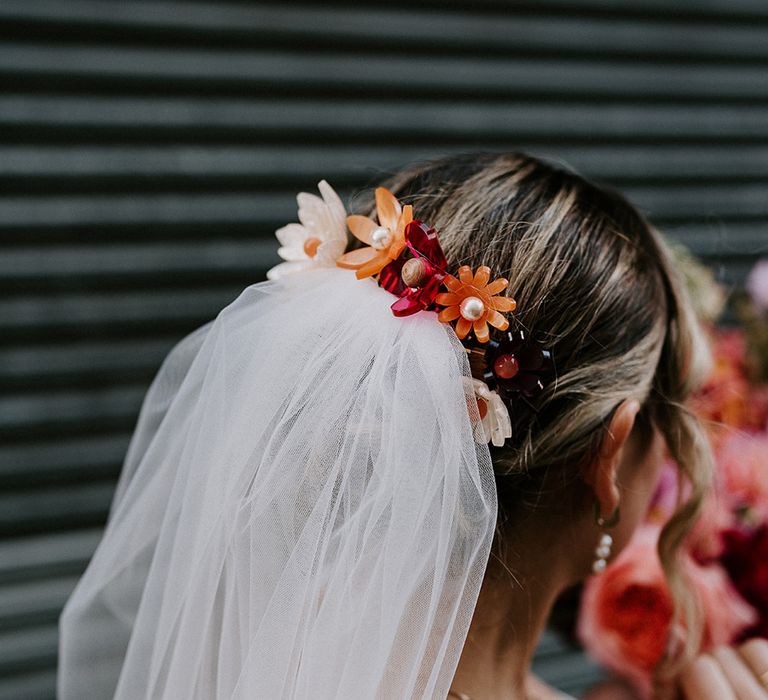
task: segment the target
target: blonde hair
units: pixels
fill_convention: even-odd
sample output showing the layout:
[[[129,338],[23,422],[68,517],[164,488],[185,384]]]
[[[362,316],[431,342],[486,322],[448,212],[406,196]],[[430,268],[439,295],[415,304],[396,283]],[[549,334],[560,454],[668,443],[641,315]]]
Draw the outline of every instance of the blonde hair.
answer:
[[[491,447],[499,492],[499,515],[495,548],[500,558],[505,532],[527,493],[553,471],[572,484],[578,477],[578,466],[595,457],[613,412],[626,398],[638,398],[642,407],[636,422],[639,431],[656,425],[665,437],[670,455],[679,467],[680,485],[688,481],[688,498],[683,499],[680,487],[677,511],[662,530],[658,550],[675,605],[675,621],[683,621],[688,630],[686,647],[670,651],[657,670],[657,679],[669,678],[695,651],[702,630],[697,601],[687,590],[677,559],[680,545],[700,511],[702,497],[710,482],[713,461],[698,421],[683,404],[688,394],[702,382],[712,360],[686,290],[659,232],[616,190],[590,181],[571,171],[521,152],[501,154],[472,153],[414,165],[393,176],[385,185],[402,201],[414,205],[415,216],[437,229],[452,271],[463,265],[488,265],[495,275],[509,279],[508,294],[517,301],[516,320],[553,350],[557,377],[529,404],[522,402],[511,412],[513,435],[502,449]],[[370,199],[361,208],[365,214],[373,210]]]

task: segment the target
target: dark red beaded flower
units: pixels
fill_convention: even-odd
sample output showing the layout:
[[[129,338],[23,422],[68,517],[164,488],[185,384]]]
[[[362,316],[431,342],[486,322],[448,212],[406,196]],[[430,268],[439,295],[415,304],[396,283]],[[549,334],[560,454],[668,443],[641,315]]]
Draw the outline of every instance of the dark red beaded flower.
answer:
[[[513,330],[503,331],[499,340],[491,338],[485,351],[485,368],[483,379],[490,388],[498,390],[501,395],[507,397],[512,394],[520,393],[530,398],[544,389],[543,376],[553,368],[551,351],[543,347],[538,341],[531,339],[523,329]]]
[[[379,274],[379,284],[390,292],[401,297],[390,306],[395,316],[407,316],[432,307],[446,273],[447,261],[438,240],[437,232],[420,221],[414,220],[407,225],[404,232],[404,239],[413,257],[407,260],[399,257],[386,265]]]

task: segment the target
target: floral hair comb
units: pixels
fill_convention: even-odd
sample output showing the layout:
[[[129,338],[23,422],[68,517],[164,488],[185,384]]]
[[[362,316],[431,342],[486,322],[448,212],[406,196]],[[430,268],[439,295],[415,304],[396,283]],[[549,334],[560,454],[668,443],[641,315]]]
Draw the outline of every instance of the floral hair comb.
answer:
[[[467,350],[473,373],[483,377],[472,379],[472,388],[478,404],[480,419],[474,426],[476,439],[500,446],[513,434],[507,405],[514,396],[531,397],[544,390],[544,378],[552,368],[552,353],[520,329],[509,330],[509,320],[504,316],[516,310],[516,301],[502,294],[509,282],[503,277],[492,279],[492,270],[483,264],[474,271],[467,264],[458,268],[456,277],[447,271],[447,260],[434,229],[414,218],[411,204],[403,206],[388,189],[380,187],[375,190],[376,218],[347,214],[342,201],[324,179],[317,185],[322,197],[302,192],[297,197],[299,223],[292,223],[277,230],[276,235],[281,245],[277,252],[284,261],[267,271],[268,280],[312,267],[333,266],[354,270],[358,279],[377,276],[378,284],[397,297],[391,308],[396,316],[403,317],[425,310],[438,310],[438,320],[451,325]],[[346,253],[347,229],[366,246]],[[489,324],[500,332],[500,338],[491,338]]]

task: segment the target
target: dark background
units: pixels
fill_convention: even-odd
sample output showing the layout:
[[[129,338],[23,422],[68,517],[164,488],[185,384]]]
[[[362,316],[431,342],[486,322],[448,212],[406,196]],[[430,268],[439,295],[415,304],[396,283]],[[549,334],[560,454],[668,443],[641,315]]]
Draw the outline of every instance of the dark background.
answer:
[[[333,3],[130,2],[78,0],[0,0],[0,637],[0,698],[52,698],[55,678],[57,615],[98,540],[141,399],[164,354],[182,335],[200,325],[278,262],[273,229],[296,218],[295,193],[326,177],[345,198],[413,159],[472,149],[524,149],[568,163],[588,175],[620,187],[657,225],[704,257],[727,285],[738,284],[768,240],[768,4],[763,0],[539,0],[532,2],[429,0]],[[537,658],[536,669],[565,690],[578,691],[596,672],[548,633]]]

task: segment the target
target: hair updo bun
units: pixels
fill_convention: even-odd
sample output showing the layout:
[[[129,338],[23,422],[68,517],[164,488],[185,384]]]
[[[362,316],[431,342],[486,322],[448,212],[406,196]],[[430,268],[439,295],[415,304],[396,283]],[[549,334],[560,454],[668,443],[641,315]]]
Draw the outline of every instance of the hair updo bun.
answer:
[[[610,187],[596,184],[575,173],[526,154],[514,152],[505,154],[470,154],[454,156],[409,167],[383,183],[404,204],[412,204],[419,217],[437,229],[450,268],[485,265],[510,281],[505,293],[517,301],[516,319],[527,332],[542,340],[555,356],[556,376],[537,396],[510,405],[512,434],[503,447],[491,447],[499,494],[499,514],[494,556],[504,561],[504,534],[521,512],[536,505],[544,479],[553,477],[566,488],[578,482],[580,465],[594,458],[614,410],[628,397],[642,402],[635,429],[649,432],[654,425],[660,429],[683,478],[690,483],[690,495],[663,529],[658,549],[679,612],[693,632],[700,626],[675,564],[677,549],[696,518],[712,472],[712,457],[698,422],[682,403],[703,380],[712,360],[688,294],[660,234],[622,194]],[[692,632],[688,653],[697,635]],[[372,211],[372,201],[362,209]]]

